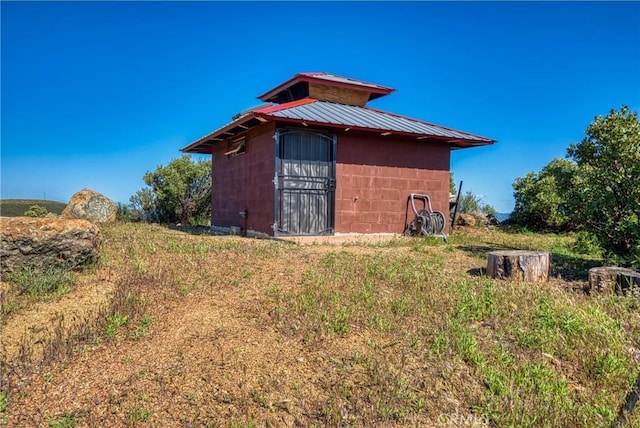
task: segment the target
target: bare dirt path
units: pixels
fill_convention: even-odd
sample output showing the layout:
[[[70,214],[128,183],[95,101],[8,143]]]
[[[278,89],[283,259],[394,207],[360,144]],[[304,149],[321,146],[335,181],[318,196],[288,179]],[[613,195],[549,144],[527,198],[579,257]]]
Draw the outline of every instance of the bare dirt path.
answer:
[[[15,360],[21,345],[34,350],[36,354],[43,350],[38,345],[44,342],[55,334],[55,329],[60,326],[65,330],[71,329],[77,324],[86,322],[96,316],[96,311],[108,302],[114,286],[114,278],[112,273],[105,269],[92,274],[82,275],[72,290],[59,298],[55,299],[29,303],[26,308],[20,309],[6,317],[0,325],[0,347],[3,351],[7,361]],[[34,358],[39,359],[38,355],[33,355]]]

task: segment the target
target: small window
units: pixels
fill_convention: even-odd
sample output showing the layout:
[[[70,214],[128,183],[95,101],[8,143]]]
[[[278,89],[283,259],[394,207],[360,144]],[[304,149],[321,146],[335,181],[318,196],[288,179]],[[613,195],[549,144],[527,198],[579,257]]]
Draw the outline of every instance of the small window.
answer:
[[[228,158],[232,158],[240,155],[245,153],[246,145],[246,141],[244,137],[238,139],[231,142],[229,146],[229,150],[224,153]]]

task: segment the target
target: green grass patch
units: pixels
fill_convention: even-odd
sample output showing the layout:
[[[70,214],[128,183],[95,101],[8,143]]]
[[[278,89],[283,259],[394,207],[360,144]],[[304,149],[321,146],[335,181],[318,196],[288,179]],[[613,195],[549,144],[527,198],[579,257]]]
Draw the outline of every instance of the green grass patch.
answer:
[[[13,284],[16,288],[18,292],[33,297],[40,297],[45,298],[58,297],[68,292],[77,280],[77,274],[61,267],[53,267],[43,270],[37,269],[30,267],[25,267],[15,272],[9,273],[5,275],[6,280]]]

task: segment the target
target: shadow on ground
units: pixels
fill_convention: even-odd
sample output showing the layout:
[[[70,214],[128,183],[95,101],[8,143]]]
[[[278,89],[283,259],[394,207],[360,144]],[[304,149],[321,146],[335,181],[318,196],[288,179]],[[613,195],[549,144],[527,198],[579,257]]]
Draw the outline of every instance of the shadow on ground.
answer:
[[[224,235],[222,234],[213,232],[209,226],[201,226],[181,225],[169,224],[164,226],[168,228],[168,229],[176,231],[182,232],[193,235],[209,235],[213,236]]]
[[[552,251],[551,258],[551,276],[558,277],[566,281],[588,281],[588,272],[590,268],[602,265],[602,261],[590,259],[585,257],[578,257],[561,254],[554,254]]]

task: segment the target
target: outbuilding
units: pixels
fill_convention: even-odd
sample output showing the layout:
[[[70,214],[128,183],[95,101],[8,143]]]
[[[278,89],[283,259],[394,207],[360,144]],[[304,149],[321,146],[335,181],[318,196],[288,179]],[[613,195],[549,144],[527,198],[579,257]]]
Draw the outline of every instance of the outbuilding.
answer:
[[[237,115],[227,124],[183,148],[182,152],[212,154],[212,227],[239,228],[247,232],[274,236],[295,235],[325,235],[359,233],[402,233],[404,229],[407,199],[410,193],[429,194],[433,209],[449,215],[450,151],[491,144],[496,140],[376,109],[367,106],[368,102],[391,93],[395,89],[363,81],[322,72],[299,74],[258,97],[265,104]]]

